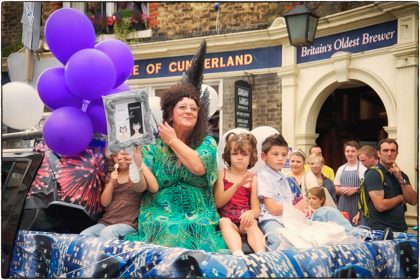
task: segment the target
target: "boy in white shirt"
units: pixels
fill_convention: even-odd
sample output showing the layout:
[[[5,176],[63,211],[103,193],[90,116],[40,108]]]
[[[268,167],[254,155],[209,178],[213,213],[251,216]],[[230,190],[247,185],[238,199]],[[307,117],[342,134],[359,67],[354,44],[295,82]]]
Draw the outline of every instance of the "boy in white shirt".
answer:
[[[286,204],[292,205],[295,196],[301,196],[301,193],[296,194],[292,192],[287,180],[285,174],[281,171],[288,157],[288,144],[280,134],[274,134],[265,139],[262,145],[261,159],[265,162],[265,166],[257,173],[258,181],[258,194],[260,201],[261,209],[261,213],[259,217],[259,226],[266,237],[268,246],[271,250],[276,250],[281,244],[280,234],[277,229],[283,227],[283,205]],[[300,209],[306,208],[305,200],[302,199],[294,206]]]

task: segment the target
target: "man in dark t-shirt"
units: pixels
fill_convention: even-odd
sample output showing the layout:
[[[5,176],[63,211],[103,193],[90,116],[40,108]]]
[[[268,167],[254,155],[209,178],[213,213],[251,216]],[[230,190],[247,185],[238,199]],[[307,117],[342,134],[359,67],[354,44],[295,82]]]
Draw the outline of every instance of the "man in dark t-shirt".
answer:
[[[370,198],[368,201],[369,218],[367,226],[373,229],[383,230],[387,227],[391,227],[394,231],[407,232],[407,225],[405,221],[404,213],[406,209],[405,203],[412,205],[417,205],[417,194],[410,184],[408,176],[400,170],[399,166],[395,162],[398,152],[398,143],[393,139],[388,138],[380,141],[378,145],[378,151],[379,161],[378,166],[381,170],[384,176],[383,184],[379,171],[371,170],[365,174],[364,184]]]

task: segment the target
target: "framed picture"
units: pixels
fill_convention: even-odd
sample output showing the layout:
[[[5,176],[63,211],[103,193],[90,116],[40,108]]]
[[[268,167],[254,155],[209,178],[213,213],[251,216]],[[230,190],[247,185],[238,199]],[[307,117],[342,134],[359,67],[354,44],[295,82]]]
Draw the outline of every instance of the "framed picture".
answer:
[[[137,89],[135,90],[108,95],[103,97],[104,106],[107,119],[108,139],[108,148],[111,153],[114,153],[125,149],[135,145],[146,145],[152,143],[154,138],[153,137],[150,121],[151,111],[149,105],[148,93],[146,89]]]

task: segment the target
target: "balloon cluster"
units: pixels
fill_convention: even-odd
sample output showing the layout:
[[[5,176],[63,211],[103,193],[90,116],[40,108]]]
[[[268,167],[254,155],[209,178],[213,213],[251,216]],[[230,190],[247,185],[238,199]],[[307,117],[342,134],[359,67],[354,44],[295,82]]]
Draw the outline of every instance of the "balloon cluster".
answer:
[[[46,143],[54,152],[66,156],[75,155],[86,149],[95,132],[107,135],[107,128],[105,112],[102,97],[107,95],[129,90],[128,86],[124,84],[132,70],[134,60],[131,50],[125,43],[114,39],[106,40],[96,44],[96,37],[94,28],[89,18],[77,10],[69,8],[62,8],[52,13],[45,24],[45,39],[52,53],[64,66],[48,68],[40,76],[37,84],[38,94],[42,101],[53,112],[46,121],[43,128],[43,135]]]

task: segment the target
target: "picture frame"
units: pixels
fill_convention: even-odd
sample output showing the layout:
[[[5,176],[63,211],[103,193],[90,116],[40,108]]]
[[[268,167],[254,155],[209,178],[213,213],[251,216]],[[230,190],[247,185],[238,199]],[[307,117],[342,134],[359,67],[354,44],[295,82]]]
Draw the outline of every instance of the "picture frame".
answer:
[[[154,139],[150,122],[151,111],[149,105],[148,90],[144,88],[108,95],[103,97],[104,106],[106,115],[108,135],[108,149],[111,153],[115,153],[119,151],[124,150],[135,145],[145,145],[153,143]]]

